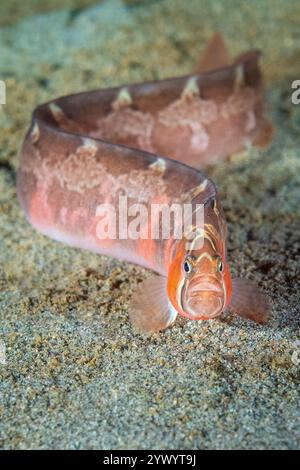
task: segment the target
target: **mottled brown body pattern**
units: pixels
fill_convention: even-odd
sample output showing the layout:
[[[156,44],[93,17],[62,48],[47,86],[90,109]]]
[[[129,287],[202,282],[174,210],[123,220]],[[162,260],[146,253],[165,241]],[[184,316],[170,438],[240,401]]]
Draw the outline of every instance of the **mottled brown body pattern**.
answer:
[[[96,235],[97,217],[97,206],[109,203],[116,207],[120,195],[126,196],[129,204],[142,203],[149,207],[156,203],[204,203],[209,222],[206,235],[208,240],[221,240],[221,255],[226,257],[226,226],[215,185],[198,170],[227,155],[242,149],[249,141],[264,144],[270,127],[263,115],[263,87],[258,64],[259,52],[253,51],[227,65],[227,57],[216,70],[206,71],[207,59],[199,65],[205,71],[191,76],[84,93],[63,97],[40,106],[34,111],[32,123],[22,147],[20,168],[18,174],[18,193],[21,204],[29,220],[37,229],[51,237],[75,246],[110,255],[146,266],[165,276],[167,275],[173,253],[174,240],[99,240]]]

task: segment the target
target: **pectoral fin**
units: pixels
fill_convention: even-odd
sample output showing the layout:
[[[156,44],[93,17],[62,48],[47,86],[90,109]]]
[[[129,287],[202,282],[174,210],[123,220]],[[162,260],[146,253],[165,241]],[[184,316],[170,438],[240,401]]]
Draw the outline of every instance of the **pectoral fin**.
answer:
[[[169,302],[167,294],[167,279],[164,277],[154,275],[141,283],[133,295],[131,301],[129,313],[132,324],[140,331],[145,332],[153,332],[163,330],[166,328],[175,320],[177,313]]]
[[[227,66],[232,63],[232,59],[230,55],[229,51],[223,37],[220,33],[216,32],[211,38],[207,44],[202,54],[197,68],[197,72],[204,72],[213,70]]]
[[[271,311],[269,299],[267,295],[259,289],[255,282],[245,279],[233,279],[232,284],[233,289],[231,301],[229,305],[229,310],[242,317],[264,325],[268,320]]]

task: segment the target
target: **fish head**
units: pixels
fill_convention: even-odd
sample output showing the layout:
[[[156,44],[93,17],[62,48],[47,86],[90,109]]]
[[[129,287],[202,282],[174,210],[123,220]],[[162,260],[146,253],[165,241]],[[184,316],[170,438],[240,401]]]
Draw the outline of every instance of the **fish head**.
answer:
[[[189,251],[185,249],[184,245],[181,243],[174,259],[171,264],[168,279],[168,293],[169,299],[173,306],[181,315],[193,320],[205,320],[217,317],[221,314],[229,303],[231,295],[231,279],[229,267],[226,261],[224,254],[218,252],[206,243],[204,243],[202,248],[198,250]]]

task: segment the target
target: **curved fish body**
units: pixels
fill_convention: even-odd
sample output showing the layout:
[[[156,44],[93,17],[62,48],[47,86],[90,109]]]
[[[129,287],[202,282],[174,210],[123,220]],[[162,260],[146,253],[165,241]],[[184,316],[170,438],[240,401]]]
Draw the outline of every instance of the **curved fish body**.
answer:
[[[270,127],[263,116],[262,85],[257,62],[258,52],[251,52],[228,64],[228,55],[220,36],[215,36],[205,52],[200,67],[205,71],[191,76],[67,96],[40,106],[34,111],[32,123],[23,144],[17,182],[19,201],[30,223],[40,232],[65,243],[139,264],[158,273],[141,284],[133,297],[130,313],[133,323],[144,332],[164,329],[173,321],[178,313],[191,319],[207,319],[217,317],[229,307],[239,315],[261,322],[267,319],[268,307],[266,298],[249,280],[232,280],[226,260],[226,224],[215,184],[197,169],[240,149],[249,141],[265,143],[270,134]],[[164,232],[163,216],[156,217],[153,208],[164,211],[171,209],[167,237]],[[212,46],[219,54],[219,66],[215,70],[207,71]],[[202,215],[201,225],[197,216],[199,211]],[[173,229],[181,229],[180,236]],[[188,215],[183,213],[188,206]]]

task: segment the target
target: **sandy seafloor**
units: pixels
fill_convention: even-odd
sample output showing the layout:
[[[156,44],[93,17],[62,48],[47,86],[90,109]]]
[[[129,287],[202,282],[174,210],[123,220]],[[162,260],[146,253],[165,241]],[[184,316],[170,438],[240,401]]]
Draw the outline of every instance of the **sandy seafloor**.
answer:
[[[162,449],[267,448],[294,449],[299,447],[300,428],[299,391],[300,344],[299,326],[300,221],[300,106],[291,105],[291,81],[300,78],[300,3],[296,0],[283,2],[279,0],[242,2],[234,0],[208,2],[196,0],[119,1],[113,0],[82,9],[80,0],[67,10],[53,10],[49,0],[49,11],[9,21],[0,28],[0,78],[7,82],[7,104],[0,109],[0,346],[2,352],[0,368],[0,446],[5,449],[38,448]],[[193,322],[180,319],[165,332],[149,337],[133,332],[128,317],[128,303],[136,284],[149,274],[141,268],[64,246],[35,232],[24,219],[16,198],[15,177],[19,148],[33,109],[37,104],[63,94],[102,87],[185,74],[193,70],[203,44],[216,29],[224,32],[234,54],[253,46],[264,50],[262,65],[266,76],[270,111],[277,130],[272,146],[264,152],[251,148],[208,172],[218,184],[229,224],[229,257],[233,273],[255,279],[272,297],[273,316],[268,326],[258,326],[231,316],[221,321]]]

